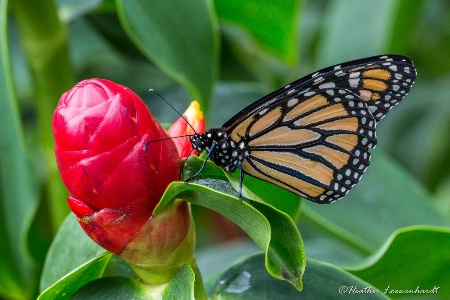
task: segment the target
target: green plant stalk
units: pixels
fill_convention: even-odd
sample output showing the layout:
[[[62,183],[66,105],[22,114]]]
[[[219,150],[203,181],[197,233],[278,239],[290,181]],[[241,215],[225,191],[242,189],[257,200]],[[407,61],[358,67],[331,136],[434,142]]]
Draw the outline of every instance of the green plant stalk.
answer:
[[[196,260],[194,260],[190,265],[193,270],[195,275],[194,290],[194,295],[196,299],[208,299],[208,298],[203,281],[201,273],[197,265]]]
[[[51,123],[53,111],[61,94],[74,85],[74,78],[68,53],[68,40],[66,28],[58,16],[54,0],[37,0],[33,1],[17,0],[13,3],[13,11],[18,24],[22,45],[30,68],[35,90],[34,100],[38,118],[38,125],[39,147],[41,159],[36,161],[44,161],[44,183],[43,201],[48,201],[44,205],[49,208],[48,223],[54,234],[68,212],[68,208],[64,200],[67,195],[66,189],[63,185],[58,172],[53,151],[53,139]]]
[[[183,264],[177,265],[166,265],[146,267],[142,267],[135,265],[130,265],[136,275],[137,279],[142,282],[146,282],[149,286],[153,286],[158,287],[158,284],[162,285],[166,284],[172,280],[175,275],[181,268]],[[194,272],[195,276],[194,287],[194,291],[195,299],[203,300],[208,298],[203,282],[201,274],[195,259],[189,264]],[[159,288],[156,288],[157,291]]]
[[[320,229],[325,233],[339,241],[343,242],[343,243],[365,256],[372,254],[376,249],[358,237],[343,229],[335,226],[330,222],[310,209],[306,206],[302,206],[301,218]]]
[[[30,161],[25,152],[23,131],[13,85],[8,32],[8,0],[0,0],[0,141],[0,267],[0,299],[30,299],[37,282],[36,273],[36,264],[27,247],[27,234],[30,229],[32,219],[35,214],[38,202],[37,191],[37,181],[34,176]]]
[[[161,211],[154,213],[147,223],[141,227],[140,232],[130,241],[122,252],[118,255],[128,263],[133,271],[135,278],[148,285],[158,285],[165,284],[175,279],[178,273],[187,263],[191,268],[195,275],[194,288],[195,299],[207,299],[206,292],[202,281],[202,277],[198,268],[195,258],[195,244],[196,240],[194,220],[190,208],[190,204],[181,199],[177,199],[172,202]],[[178,223],[177,219],[182,220],[187,217],[190,219],[187,228],[182,228],[186,223]],[[186,229],[185,235],[178,239],[171,238],[179,231],[183,232]],[[169,240],[164,237],[171,237]],[[173,227],[168,229],[168,225]]]

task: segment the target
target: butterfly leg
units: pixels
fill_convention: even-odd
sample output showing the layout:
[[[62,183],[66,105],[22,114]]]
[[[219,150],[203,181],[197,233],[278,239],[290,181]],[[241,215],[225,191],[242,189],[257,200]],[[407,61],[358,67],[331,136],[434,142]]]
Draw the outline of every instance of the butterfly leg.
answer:
[[[239,191],[239,199],[243,199],[242,195],[242,191],[243,183],[244,173],[242,167],[242,163],[240,163],[239,166],[240,174]]]
[[[215,148],[216,144],[217,143],[213,142],[210,149],[209,150],[205,159],[203,163],[202,164],[201,168],[191,177],[185,180],[185,184],[186,183],[197,177],[203,170],[207,162]]]

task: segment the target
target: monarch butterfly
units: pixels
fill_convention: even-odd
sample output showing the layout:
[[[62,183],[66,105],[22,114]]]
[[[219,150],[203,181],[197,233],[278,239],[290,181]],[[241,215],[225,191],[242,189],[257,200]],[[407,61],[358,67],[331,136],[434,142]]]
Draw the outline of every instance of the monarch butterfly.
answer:
[[[192,147],[199,152],[208,151],[205,163],[193,177],[197,176],[202,170],[208,158],[229,172],[240,169],[240,197],[244,173],[269,182],[299,195],[314,202],[326,204],[331,203],[345,196],[354,185],[359,182],[370,161],[369,149],[374,148],[377,142],[375,129],[378,122],[407,95],[416,78],[416,71],[410,59],[399,55],[382,55],[351,61],[326,68],[299,79],[263,97],[239,112],[220,128],[209,129],[203,134],[196,133],[189,137]]]

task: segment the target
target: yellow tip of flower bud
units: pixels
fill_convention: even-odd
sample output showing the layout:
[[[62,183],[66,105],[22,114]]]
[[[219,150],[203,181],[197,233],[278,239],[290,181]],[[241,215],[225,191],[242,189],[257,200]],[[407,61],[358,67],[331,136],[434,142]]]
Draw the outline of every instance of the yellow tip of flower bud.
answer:
[[[187,109],[184,114],[187,116],[188,120],[199,120],[203,119],[203,113],[201,109],[200,108],[200,104],[197,100],[193,100]]]

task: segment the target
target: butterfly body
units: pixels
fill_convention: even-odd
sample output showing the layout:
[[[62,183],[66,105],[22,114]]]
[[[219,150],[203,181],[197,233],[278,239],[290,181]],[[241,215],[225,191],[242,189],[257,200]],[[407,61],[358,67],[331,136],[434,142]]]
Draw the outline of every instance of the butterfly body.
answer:
[[[217,165],[222,167],[229,172],[234,172],[238,166],[239,167],[249,154],[248,150],[245,150],[246,146],[245,142],[242,139],[237,143],[229,138],[229,136],[224,128],[215,128],[207,130],[204,134],[194,134],[190,138],[193,148],[199,152],[206,151],[209,153],[209,158]]]
[[[210,159],[230,173],[240,168],[242,185],[243,173],[248,174],[274,184],[317,203],[331,203],[343,197],[359,181],[370,162],[370,149],[376,146],[376,134],[375,127],[380,119],[407,94],[415,79],[415,70],[410,60],[405,57],[396,55],[387,55],[353,61],[330,67],[307,76],[281,88],[253,103],[234,116],[220,128],[211,129],[202,134],[196,134],[190,137],[193,148],[200,152],[207,151]]]

